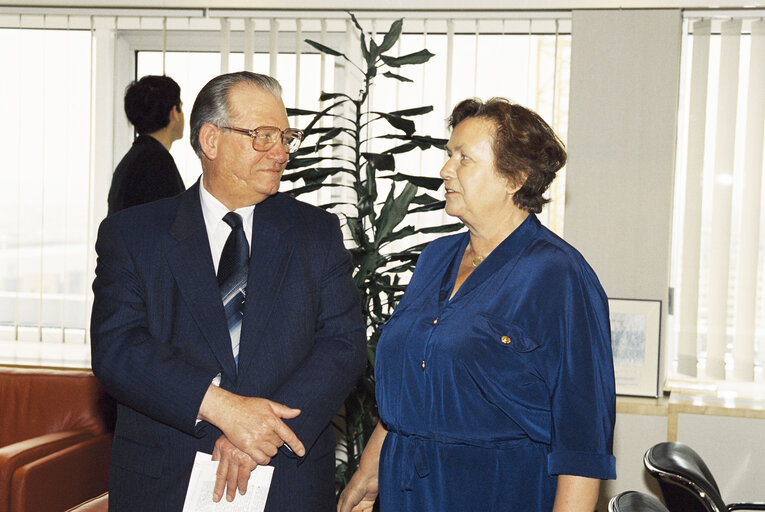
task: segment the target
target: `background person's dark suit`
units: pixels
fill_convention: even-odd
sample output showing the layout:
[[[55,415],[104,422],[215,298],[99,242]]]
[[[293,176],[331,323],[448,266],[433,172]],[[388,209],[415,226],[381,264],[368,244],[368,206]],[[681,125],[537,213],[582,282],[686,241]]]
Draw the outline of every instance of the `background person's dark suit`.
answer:
[[[107,218],[101,225],[96,248],[98,253],[92,321],[93,370],[120,404],[110,474],[110,511],[181,510],[195,452],[210,452],[221,431],[206,422],[194,426],[201,400],[215,375],[222,372],[221,387],[241,395],[263,397],[302,410],[297,418],[285,421],[308,450],[302,461],[282,448],[271,464],[276,467],[266,511],[334,511],[334,435],[328,424],[365,365],[364,333],[358,294],[352,280],[350,258],[343,245],[337,217],[278,193],[258,204],[254,211],[251,254],[237,375],[200,203],[198,184],[177,197],[130,209]]]
[[[185,190],[185,186],[172,156],[162,143],[149,135],[142,134],[135,139],[131,148],[122,159],[114,171],[108,197],[108,211],[109,215],[126,208],[177,195]]]

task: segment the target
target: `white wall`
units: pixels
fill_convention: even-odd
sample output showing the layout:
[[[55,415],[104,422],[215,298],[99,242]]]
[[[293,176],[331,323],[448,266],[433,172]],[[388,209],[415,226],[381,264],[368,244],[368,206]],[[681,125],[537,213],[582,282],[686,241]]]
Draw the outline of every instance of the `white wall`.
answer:
[[[662,314],[666,320],[666,301],[669,282],[675,142],[680,67],[682,14],[678,10],[594,11],[574,11],[572,18],[572,47],[565,222],[565,238],[580,250],[596,271],[609,297],[662,300]],[[644,475],[642,454],[653,444],[667,440],[667,417],[635,414],[618,414],[614,445],[618,479],[603,483],[598,510],[605,511],[608,498],[624,490],[658,493],[658,488]]]

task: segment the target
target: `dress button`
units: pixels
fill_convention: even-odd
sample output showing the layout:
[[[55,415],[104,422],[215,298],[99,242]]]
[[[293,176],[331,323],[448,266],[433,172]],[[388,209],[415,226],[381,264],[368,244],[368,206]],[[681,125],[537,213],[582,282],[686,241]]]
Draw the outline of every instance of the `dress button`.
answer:
[[[426,363],[424,359],[423,359],[421,363],[421,366],[422,370],[425,370],[426,366]]]
[[[501,338],[501,342],[504,344],[510,344],[512,341],[510,337],[506,336],[502,336]]]
[[[436,325],[438,322],[438,317],[437,317],[433,320],[432,324],[433,322],[433,325]]]

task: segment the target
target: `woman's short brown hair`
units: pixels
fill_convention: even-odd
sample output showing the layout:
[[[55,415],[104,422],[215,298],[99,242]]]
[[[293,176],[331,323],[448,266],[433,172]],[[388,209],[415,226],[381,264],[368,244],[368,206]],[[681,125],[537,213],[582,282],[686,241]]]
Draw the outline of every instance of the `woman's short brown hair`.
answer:
[[[491,98],[485,103],[478,99],[468,99],[461,102],[455,107],[448,121],[449,125],[452,129],[465,119],[476,117],[488,120],[494,125],[493,150],[496,169],[515,185],[522,184],[521,188],[514,194],[514,202],[521,209],[535,213],[541,212],[543,205],[550,200],[542,196],[555,177],[557,171],[565,164],[567,155],[564,145],[546,122],[536,113],[520,105],[512,103],[504,98]]]

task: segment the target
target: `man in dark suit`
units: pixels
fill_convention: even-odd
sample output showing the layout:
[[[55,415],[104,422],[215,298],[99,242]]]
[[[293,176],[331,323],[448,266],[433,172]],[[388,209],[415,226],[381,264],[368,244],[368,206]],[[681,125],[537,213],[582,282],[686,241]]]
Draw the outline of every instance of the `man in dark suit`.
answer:
[[[171,77],[148,75],[137,81],[132,82],[126,90],[124,101],[124,110],[129,121],[133,124],[138,135],[134,141],[132,146],[115,169],[108,197],[108,215],[126,208],[164,198],[175,196],[185,190],[185,186],[172,156],[169,151],[174,141],[183,137],[184,121],[179,86]]]
[[[93,370],[119,404],[110,471],[110,511],[181,511],[196,451],[205,451],[221,461],[214,493],[217,500],[234,498],[236,490],[243,491],[252,468],[269,463],[275,467],[266,510],[272,512],[334,510],[335,439],[329,422],[365,366],[365,336],[358,294],[351,276],[352,268],[336,217],[277,192],[289,153],[298,148],[303,133],[289,128],[279,84],[272,77],[246,72],[217,76],[201,90],[191,113],[191,142],[202,163],[202,179],[180,196],[132,208],[109,217],[100,226],[96,248],[98,252],[91,331]],[[244,301],[221,302],[226,273],[240,255],[246,258]],[[243,307],[232,328],[230,304]],[[233,222],[233,211],[243,222]]]

